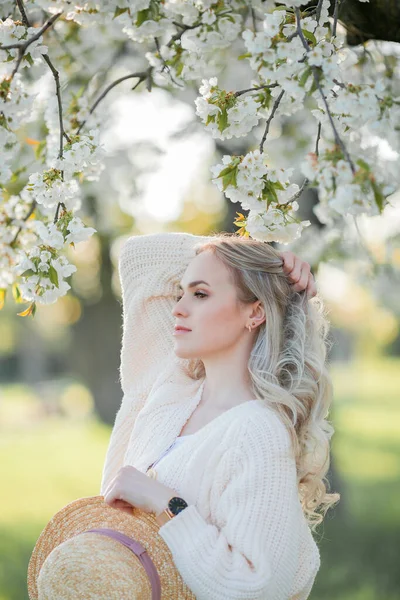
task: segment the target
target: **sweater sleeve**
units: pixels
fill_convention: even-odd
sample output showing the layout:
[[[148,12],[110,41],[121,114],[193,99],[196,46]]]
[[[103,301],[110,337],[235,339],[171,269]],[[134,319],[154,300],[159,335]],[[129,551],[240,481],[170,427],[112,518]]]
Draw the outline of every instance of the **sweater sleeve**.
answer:
[[[162,369],[173,357],[173,333],[174,319],[172,312],[178,290],[177,286],[189,262],[195,255],[195,246],[212,238],[177,232],[130,236],[121,249],[118,266],[122,295],[123,330],[119,372],[123,398],[115,419],[104,463],[100,493],[103,495],[109,483],[122,466],[135,420],[139,412],[144,405],[154,382]]]
[[[295,459],[290,456],[290,436],[277,416],[266,426],[265,419],[246,421],[241,428],[240,443],[232,452],[227,460],[222,459],[209,497],[217,496],[216,505],[211,511],[210,522],[201,515],[195,504],[191,504],[159,529],[159,533],[170,549],[175,563],[184,581],[199,600],[290,600],[299,559],[301,525],[303,516],[298,496]]]
[[[122,290],[123,322],[123,333],[120,368],[120,381],[124,394],[132,389],[139,390],[142,394],[146,394],[162,368],[170,361],[173,354],[173,329],[175,320],[172,314],[179,283],[190,261],[195,255],[195,247],[213,238],[178,232],[174,233],[166,233],[150,234],[130,237],[122,248],[119,263],[119,272]]]

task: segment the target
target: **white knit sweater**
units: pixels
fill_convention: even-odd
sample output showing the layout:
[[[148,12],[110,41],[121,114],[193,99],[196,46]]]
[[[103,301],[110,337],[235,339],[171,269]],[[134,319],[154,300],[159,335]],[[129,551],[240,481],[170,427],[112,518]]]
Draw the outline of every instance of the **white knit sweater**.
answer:
[[[263,400],[253,400],[237,405],[221,414],[167,454],[156,468],[158,480],[175,490],[190,505],[158,530],[170,549],[176,566],[185,582],[199,600],[302,600],[308,598],[320,563],[319,551],[303,514],[298,493],[296,466],[291,454],[290,437],[281,420]],[[130,237],[121,250],[119,269],[122,287],[123,331],[120,372],[123,399],[115,420],[106,456],[100,493],[104,494],[105,489],[120,467],[129,464],[144,472],[174,441],[198,404],[205,379],[194,381],[187,376],[182,367],[184,359],[177,358],[173,350],[174,306],[178,283],[194,254],[194,245],[209,238],[183,233],[163,233]]]

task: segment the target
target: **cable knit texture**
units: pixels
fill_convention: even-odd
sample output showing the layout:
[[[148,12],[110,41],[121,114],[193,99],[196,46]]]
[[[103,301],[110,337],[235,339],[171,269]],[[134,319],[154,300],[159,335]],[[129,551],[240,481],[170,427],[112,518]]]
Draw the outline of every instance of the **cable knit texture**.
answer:
[[[190,505],[160,529],[159,533],[170,549],[176,566],[185,582],[199,600],[303,600],[308,598],[320,565],[320,553],[302,511],[297,488],[296,467],[287,430],[277,415],[263,400],[252,400],[234,406],[218,416],[164,456],[156,468],[158,480],[175,490]],[[119,261],[119,273],[122,287],[123,335],[121,352],[120,377],[123,396],[111,435],[104,466],[100,493],[104,494],[106,488],[121,466],[131,465],[143,472],[171,446],[200,401],[205,380],[191,380],[183,368],[186,361],[175,356],[173,332],[175,319],[172,314],[179,283],[189,262],[195,255],[195,245],[213,238],[182,233],[161,233],[130,237],[122,248]]]

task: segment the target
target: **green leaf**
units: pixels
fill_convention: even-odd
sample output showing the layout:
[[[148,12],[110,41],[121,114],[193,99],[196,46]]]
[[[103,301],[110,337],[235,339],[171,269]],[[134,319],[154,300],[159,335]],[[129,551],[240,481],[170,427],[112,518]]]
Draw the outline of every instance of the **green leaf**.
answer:
[[[124,8],[116,7],[115,12],[113,18],[114,19],[116,18],[125,12],[127,12],[129,10],[128,7]]]
[[[230,185],[236,188],[237,186],[237,182],[236,177],[237,169],[233,169],[223,177],[223,190],[224,192],[229,185]]]
[[[314,76],[313,82],[309,91],[308,94],[311,95],[316,91],[318,86],[317,87],[317,82],[315,77]]]
[[[299,85],[303,88],[308,78],[311,74],[312,72],[311,67],[307,66],[305,70],[303,72],[299,81]]]
[[[45,148],[46,148],[46,141],[44,140],[37,144],[34,150],[36,160],[39,160],[41,157]]]
[[[218,178],[223,177],[232,171],[233,169],[232,165],[230,165],[223,169],[217,177]]]
[[[19,291],[19,287],[15,282],[12,286],[12,293],[15,301],[18,302],[21,296],[20,289]]]
[[[220,132],[224,131],[228,126],[228,121],[227,110],[225,107],[218,115],[218,128]]]
[[[361,167],[370,172],[370,168],[369,164],[364,161],[364,160],[360,158],[360,159],[357,160],[356,163],[357,164]]]
[[[385,198],[379,186],[376,182],[377,181],[371,181],[371,185],[374,193],[374,196],[375,202],[378,208],[380,213],[382,213],[384,200]]]
[[[176,75],[179,76],[181,75],[184,65],[183,62],[180,62],[176,68]]]
[[[136,24],[135,22],[136,27],[140,27],[146,20],[149,20],[149,9],[145,9],[140,11],[139,12],[138,10]]]
[[[37,275],[37,273],[32,269],[28,269],[22,273],[21,274],[20,276],[23,277],[29,277],[33,275]]]
[[[207,125],[212,122],[215,122],[215,116],[217,115],[208,115],[206,121],[205,125],[206,124]]]
[[[285,188],[281,182],[277,181],[278,182],[274,182],[273,185],[274,188],[283,191]]]
[[[268,208],[272,201],[278,203],[278,199],[276,191],[273,183],[267,180],[265,183],[262,193],[263,197],[267,196],[267,206]]]
[[[24,59],[30,64],[31,67],[34,63],[34,59],[33,61],[31,54],[29,53],[27,53],[24,55]]]
[[[49,278],[51,282],[54,285],[58,288],[59,286],[58,278],[58,274],[55,268],[51,265],[48,272]]]
[[[315,37],[313,33],[307,30],[303,29],[302,30],[304,37],[316,45],[317,43],[316,37]]]

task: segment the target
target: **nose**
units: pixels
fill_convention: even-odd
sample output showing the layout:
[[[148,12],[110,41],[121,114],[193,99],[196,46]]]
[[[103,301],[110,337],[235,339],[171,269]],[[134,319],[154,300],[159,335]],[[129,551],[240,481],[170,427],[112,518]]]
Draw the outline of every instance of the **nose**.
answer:
[[[180,299],[180,300],[176,302],[172,311],[172,315],[176,317],[176,316],[181,315],[186,315],[187,317],[187,311],[184,307],[183,298]]]

